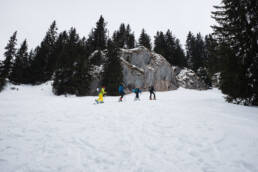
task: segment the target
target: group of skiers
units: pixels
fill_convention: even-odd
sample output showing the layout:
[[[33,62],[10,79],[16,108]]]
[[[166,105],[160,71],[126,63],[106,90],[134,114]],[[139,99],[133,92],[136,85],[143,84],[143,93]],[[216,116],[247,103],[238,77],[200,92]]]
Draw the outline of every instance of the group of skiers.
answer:
[[[104,94],[106,94],[105,87],[106,86],[104,86],[103,85],[101,89],[97,88],[97,90],[99,98],[95,100],[97,104],[100,103],[104,103],[103,98]],[[120,84],[118,90],[120,96],[119,101],[120,102],[124,101],[123,100],[124,94],[125,96],[124,88],[122,84]],[[142,91],[138,88],[134,88],[133,90],[132,88],[132,92],[136,93],[135,94],[135,99],[134,99],[135,101],[140,100],[139,95]],[[150,86],[149,89],[150,94],[149,99],[152,100],[152,96],[153,94],[153,99],[156,100],[156,98],[154,86]]]

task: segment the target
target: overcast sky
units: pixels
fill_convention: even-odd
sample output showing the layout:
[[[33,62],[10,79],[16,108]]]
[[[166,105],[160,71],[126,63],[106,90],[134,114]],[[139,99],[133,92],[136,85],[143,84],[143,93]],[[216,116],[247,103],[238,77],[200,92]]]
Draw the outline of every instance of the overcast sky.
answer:
[[[182,45],[185,45],[186,36],[189,31],[191,31],[195,34],[199,31],[204,35],[212,32],[210,25],[215,24],[214,20],[210,17],[213,10],[213,5],[218,5],[222,0],[135,0],[52,0],[0,0],[0,58],[3,58],[4,49],[10,37],[16,29],[18,32],[18,46],[26,38],[29,44],[29,48],[33,48],[40,43],[53,20],[56,20],[59,31],[67,30],[72,26],[76,28],[80,36],[87,36],[100,16],[102,14],[107,22],[107,27],[110,32],[110,34],[119,27],[122,22],[130,24],[132,29],[135,33],[137,40],[142,28],[144,28],[150,36],[151,35],[153,42],[153,37],[158,30],[165,31],[170,28],[173,34],[180,39]]]

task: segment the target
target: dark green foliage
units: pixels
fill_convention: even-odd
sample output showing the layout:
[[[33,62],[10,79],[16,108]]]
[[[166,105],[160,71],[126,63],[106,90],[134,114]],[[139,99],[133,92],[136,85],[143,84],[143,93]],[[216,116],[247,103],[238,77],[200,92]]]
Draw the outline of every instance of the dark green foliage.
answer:
[[[9,78],[11,71],[13,63],[13,60],[15,56],[16,50],[16,44],[17,38],[16,40],[17,31],[15,31],[12,36],[11,36],[9,41],[6,47],[5,48],[6,52],[4,53],[5,59],[2,63],[0,70],[0,92],[3,89],[6,83],[6,79]]]
[[[164,48],[165,48],[165,56],[164,56],[168,61],[170,64],[174,64],[173,63],[175,60],[175,51],[176,53],[175,48],[176,50],[175,41],[175,37],[172,36],[172,32],[169,30],[168,30],[165,35],[165,40],[166,44]]]
[[[144,29],[143,28],[139,38],[138,44],[141,46],[143,46],[149,49],[150,51],[152,49],[151,40],[150,36],[146,33]]]
[[[2,61],[0,61],[0,93],[2,91],[6,83],[6,78],[2,76],[3,68],[4,70],[4,65]]]
[[[89,69],[88,58],[85,46],[85,39],[80,40],[79,36],[74,28],[71,28],[68,35],[64,32],[60,34],[57,42],[60,42],[59,49],[59,54],[57,54],[58,58],[57,65],[57,69],[54,74],[53,90],[56,95],[69,94],[74,94],[80,96],[87,95],[89,87],[90,81]]]
[[[102,63],[102,55],[100,50],[99,49],[96,53],[91,56],[90,63],[91,65],[95,65],[100,66]]]
[[[231,102],[233,101],[236,103],[242,103],[243,99],[246,99],[248,94],[248,90],[246,87],[247,85],[242,83],[248,82],[247,81],[247,79],[244,74],[245,70],[242,65],[239,64],[239,61],[236,60],[233,52],[230,48],[225,45],[221,44],[220,47],[220,53],[224,53],[224,57],[222,60],[223,63],[221,75],[220,88],[224,94],[230,94],[231,95],[226,97],[227,101]],[[242,92],[241,95],[238,93]],[[248,102],[250,101],[248,98]]]
[[[135,46],[135,38],[133,33],[131,33],[131,31],[130,24],[129,26],[128,24],[126,28],[124,23],[122,23],[119,28],[119,30],[114,32],[113,37],[113,41],[116,43],[118,47],[123,48],[134,48]]]
[[[94,50],[104,50],[106,47],[107,37],[106,32],[107,34],[106,24],[104,19],[101,15],[100,18],[96,24],[96,27],[93,32],[92,37],[92,45]]]
[[[228,101],[238,103],[242,103],[248,105],[258,105],[258,75],[257,71],[258,65],[258,47],[257,43],[258,37],[258,1],[254,0],[239,1],[229,0],[223,0],[221,6],[215,6],[216,11],[213,14],[213,18],[217,21],[218,25],[213,26],[214,32],[219,43],[221,48],[220,50],[224,55],[223,62],[227,65],[223,65],[221,77],[221,86],[222,92],[228,95],[227,98]]]
[[[12,69],[11,73],[10,74],[10,81],[14,83],[15,84],[25,84],[29,83],[29,75],[31,75],[30,71],[29,70],[29,65],[30,61],[29,60],[29,56],[27,51],[28,49],[27,42],[25,39],[24,41],[21,45],[21,46],[18,50],[16,56]]]
[[[206,59],[205,64],[208,70],[208,72],[210,76],[214,75],[216,73],[221,71],[221,62],[219,54],[219,47],[218,42],[214,39],[212,35],[208,35],[206,36],[205,37],[205,47]],[[222,53],[221,55],[223,55]]]
[[[196,72],[196,73],[204,82],[209,88],[212,86],[211,82],[211,78],[214,73],[219,71],[218,70],[219,63],[216,63],[218,58],[217,49],[216,51],[217,45],[215,40],[215,43],[211,36],[206,36],[205,41],[203,39],[200,33],[198,33],[195,37],[190,31],[187,36],[186,46],[187,60],[187,66],[191,69]]]
[[[175,65],[181,67],[186,67],[187,63],[186,64],[186,59],[184,51],[180,43],[179,39],[176,39],[175,46],[175,57],[173,63],[172,61],[172,65]]]
[[[204,67],[200,67],[200,69],[199,67],[196,73],[201,79],[208,87],[209,88],[211,88],[212,87],[211,78],[208,73],[208,69]]]
[[[163,32],[157,32],[156,36],[154,38],[154,50],[155,52],[160,54],[165,57],[168,62],[172,65],[183,67],[187,66],[186,65],[186,61],[184,52],[180,44],[180,41],[173,36],[171,31],[169,30],[168,29],[166,33],[164,36]]]
[[[160,54],[165,57],[166,55],[166,48],[167,50],[166,46],[166,42],[165,37],[162,31],[161,32],[157,32],[156,36],[154,38],[154,51],[159,54]]]
[[[118,88],[121,83],[122,83],[123,79],[122,68],[121,64],[120,59],[118,56],[118,52],[119,50],[116,44],[110,40],[108,40],[108,45],[107,50],[108,50],[107,54],[107,58],[108,58],[104,66],[104,70],[103,77],[102,85],[106,86],[107,94],[113,96],[118,95]]]
[[[195,71],[197,71],[199,68],[204,66],[205,64],[206,56],[205,51],[205,47],[204,42],[200,33],[198,33],[196,37],[190,32],[189,32],[187,36],[186,44],[187,62],[189,68]]]
[[[56,61],[57,60],[55,55],[54,55],[56,39],[57,39],[57,33],[56,22],[54,21],[51,25],[44,38],[40,46],[38,46],[35,50],[35,56],[33,59],[31,66],[31,71],[33,75],[31,79],[32,84],[37,84],[50,80],[55,69]]]
[[[84,42],[87,55],[88,56],[92,54],[95,50],[102,50],[106,49],[107,39],[107,34],[106,23],[103,17],[101,15],[100,18],[97,22],[95,28],[91,30],[90,34],[88,35],[88,39],[86,40],[85,38]],[[97,63],[99,63],[98,61]]]

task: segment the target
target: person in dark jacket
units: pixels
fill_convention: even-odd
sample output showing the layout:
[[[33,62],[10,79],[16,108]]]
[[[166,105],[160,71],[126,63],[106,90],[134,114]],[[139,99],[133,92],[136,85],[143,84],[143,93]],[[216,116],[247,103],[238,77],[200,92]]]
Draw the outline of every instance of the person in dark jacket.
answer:
[[[140,92],[141,94],[141,90],[138,88],[136,88],[132,90],[136,95],[136,96],[134,100],[137,101],[135,100],[140,100],[139,95]]]
[[[121,85],[123,84],[119,85],[119,89],[118,89],[120,97],[119,100],[119,102],[122,102],[122,100],[125,94],[124,91],[123,85]]]
[[[154,86],[151,86],[149,87],[150,97],[149,97],[151,101],[152,99],[152,94],[154,96],[154,100],[156,100],[156,98]]]

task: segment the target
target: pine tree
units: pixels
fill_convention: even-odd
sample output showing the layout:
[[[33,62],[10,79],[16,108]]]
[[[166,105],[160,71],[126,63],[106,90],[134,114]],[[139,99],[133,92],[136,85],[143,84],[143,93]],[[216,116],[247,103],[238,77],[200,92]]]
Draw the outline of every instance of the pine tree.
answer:
[[[162,31],[159,32],[157,32],[155,37],[154,35],[154,51],[159,54],[160,54],[165,57],[166,55],[166,50],[167,46],[166,42],[165,37]]]
[[[164,48],[165,48],[165,54],[164,56],[171,65],[175,65],[176,54],[174,53],[176,52],[175,37],[172,36],[172,32],[169,30],[168,30],[165,35],[165,39],[166,45]]]
[[[173,63],[174,63],[174,65],[181,67],[186,67],[186,59],[184,51],[180,43],[179,39],[176,39],[175,44],[175,59]]]
[[[140,35],[139,40],[138,42],[140,46],[143,46],[149,49],[150,51],[152,48],[151,43],[151,39],[149,35],[146,33],[144,29],[142,29],[142,31]]]
[[[78,96],[83,96],[88,94],[88,90],[90,82],[89,68],[88,59],[88,53],[85,44],[85,39],[80,39],[77,33],[75,28],[70,28],[68,36],[66,32],[61,33],[57,41],[59,49],[59,53],[57,54],[58,58],[57,68],[54,74],[53,91],[56,95],[69,94],[74,94]]]
[[[6,79],[9,78],[11,72],[14,56],[15,58],[16,50],[16,44],[17,38],[16,40],[17,32],[16,30],[11,37],[9,41],[6,47],[5,46],[6,52],[4,53],[5,59],[3,62],[2,69],[0,72],[0,91],[2,90],[6,83]]]
[[[242,0],[238,1],[230,0],[223,0],[221,6],[215,6],[216,11],[211,14],[213,14],[213,18],[217,21],[218,25],[213,26],[214,32],[217,38],[219,43],[223,45],[224,57],[223,61],[226,61],[228,65],[223,67],[221,77],[221,86],[222,92],[228,95],[226,100],[249,105],[258,105],[258,47],[257,43],[258,37],[258,2],[255,0]],[[230,64],[234,64],[234,68],[232,65],[232,68]]]
[[[154,51],[159,54],[166,58],[167,61],[172,65],[183,67],[186,65],[185,55],[180,43],[179,39],[177,39],[173,36],[171,31],[169,30],[168,29],[166,33],[164,36],[163,32],[157,32],[156,36],[154,38]]]
[[[106,32],[107,34],[106,23],[102,15],[101,15],[97,23],[96,22],[96,27],[93,32],[93,44],[94,50],[104,50],[106,47],[107,37]]]
[[[51,79],[51,77],[55,68],[56,62],[56,56],[54,56],[54,52],[55,44],[57,37],[57,31],[56,22],[54,21],[50,26],[50,27],[47,32],[46,35],[41,43],[41,45],[36,48],[35,52],[35,56],[32,63],[33,74],[33,76],[34,74],[32,83],[34,84],[38,84],[46,81]]]
[[[26,84],[28,80],[27,76],[28,72],[29,65],[28,52],[27,53],[28,47],[27,42],[25,39],[21,45],[21,46],[17,52],[13,67],[13,68],[10,74],[10,81],[14,83],[15,84]]]
[[[119,28],[119,30],[114,32],[113,36],[113,40],[117,45],[118,47],[123,48],[127,48],[125,47],[126,45],[126,35],[127,37],[125,25],[126,24],[122,23]]]
[[[112,38],[113,38],[113,40],[118,47],[123,48],[134,48],[135,46],[135,38],[133,33],[131,33],[131,30],[130,25],[127,25],[126,28],[124,23],[123,22],[120,26],[118,31],[115,31]]]
[[[135,41],[136,43],[134,33],[131,33],[131,29],[129,23],[126,28],[126,48],[131,49],[135,47]]]
[[[218,49],[219,48],[218,43],[211,34],[205,36],[205,41],[206,61],[205,63],[208,70],[209,75],[211,76],[220,71],[221,62],[219,58]]]
[[[209,89],[210,88],[212,87],[211,78],[208,73],[208,69],[204,67],[199,67],[196,73],[206,85]]]
[[[107,50],[108,48],[107,57],[108,59],[104,66],[104,70],[103,77],[102,85],[106,86],[107,94],[110,95],[115,96],[113,95],[118,95],[118,87],[123,81],[122,67],[118,53],[119,50],[116,44],[109,39],[108,41],[108,45]]]
[[[185,44],[186,49],[187,65],[188,68],[193,69],[194,67],[194,59],[193,61],[195,54],[195,44],[196,40],[195,42],[196,39],[194,35],[193,36],[192,32],[189,32],[187,36],[186,45]]]
[[[205,66],[204,63],[206,57],[205,50],[204,41],[200,33],[198,33],[196,37],[190,32],[189,32],[187,36],[186,44],[186,48],[187,58],[188,67],[196,72],[200,67],[204,67]]]
[[[6,79],[3,74],[4,69],[4,65],[3,61],[0,61],[0,93],[4,87],[6,83]]]

